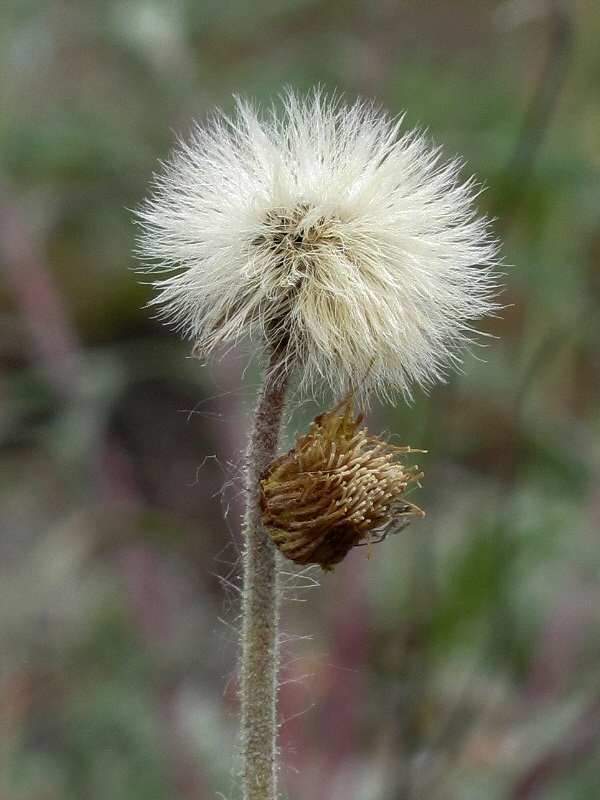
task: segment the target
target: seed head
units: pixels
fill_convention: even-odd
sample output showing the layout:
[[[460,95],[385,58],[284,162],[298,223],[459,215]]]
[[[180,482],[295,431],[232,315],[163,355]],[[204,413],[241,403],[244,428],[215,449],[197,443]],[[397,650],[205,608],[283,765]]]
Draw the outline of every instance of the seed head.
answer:
[[[397,458],[402,454],[417,452],[408,447],[393,446],[377,437],[367,435],[367,427],[361,426],[362,413],[353,418],[351,401],[347,398],[327,412],[315,418],[306,435],[296,437],[296,445],[290,452],[275,459],[262,477],[261,511],[266,532],[282,553],[297,564],[317,563],[325,570],[331,570],[357,544],[382,540],[388,533],[400,530],[410,522],[411,516],[423,513],[418,507],[402,498],[407,486],[418,483],[422,476],[417,466],[405,467]]]
[[[362,377],[364,393],[401,389],[408,396],[414,383],[425,385],[444,376],[448,366],[459,363],[461,350],[472,340],[473,321],[494,310],[496,245],[489,235],[487,222],[475,215],[473,181],[459,182],[459,162],[444,163],[425,137],[417,132],[401,133],[401,119],[393,119],[364,101],[349,105],[316,91],[304,99],[290,91],[285,95],[280,116],[273,107],[264,114],[242,99],[233,118],[217,115],[174,152],[162,175],[155,178],[154,192],[138,213],[143,228],[138,252],[149,265],[146,271],[164,273],[154,282],[161,313],[192,337],[200,354],[253,333],[301,364],[304,389],[315,382],[341,396]]]

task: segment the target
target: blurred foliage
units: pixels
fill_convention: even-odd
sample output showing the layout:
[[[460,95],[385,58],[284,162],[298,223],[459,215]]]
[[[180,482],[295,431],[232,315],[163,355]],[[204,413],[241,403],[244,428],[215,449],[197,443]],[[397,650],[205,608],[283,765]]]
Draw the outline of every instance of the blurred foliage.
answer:
[[[427,475],[417,500],[428,516],[374,549],[369,563],[359,548],[330,576],[290,574],[287,593],[305,602],[286,605],[282,704],[285,790],[291,799],[430,800],[593,800],[600,787],[600,391],[600,9],[596,0],[481,2],[359,0],[161,0],[4,0],[0,14],[0,339],[1,397],[0,799],[5,800],[184,800],[237,795],[235,667],[241,456],[257,378],[243,348],[201,369],[175,335],[163,329],[144,307],[150,292],[134,275],[132,209],[141,201],[158,159],[215,105],[232,109],[232,92],[269,100],[285,86],[325,88],[374,98],[462,158],[485,188],[479,199],[504,243],[506,310],[485,329],[494,336],[465,361],[465,372],[409,407],[375,408],[369,425],[430,451],[421,462]],[[317,412],[314,402],[295,410],[288,435]]]

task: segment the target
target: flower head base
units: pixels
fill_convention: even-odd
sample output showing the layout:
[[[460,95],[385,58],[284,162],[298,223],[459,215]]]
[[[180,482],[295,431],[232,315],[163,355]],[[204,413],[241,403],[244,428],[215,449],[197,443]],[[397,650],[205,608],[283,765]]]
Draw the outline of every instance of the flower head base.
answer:
[[[194,339],[201,354],[254,332],[302,366],[303,387],[316,382],[342,395],[365,374],[364,393],[400,388],[407,396],[413,383],[426,385],[443,375],[472,337],[472,321],[494,310],[496,245],[489,237],[486,221],[474,215],[472,182],[458,182],[459,163],[440,164],[439,154],[421,134],[400,132],[400,123],[361,101],[348,106],[314,91],[306,100],[288,92],[281,117],[273,110],[263,115],[240,99],[235,118],[217,117],[174,153],[163,176],[156,178],[154,194],[138,212],[143,228],[138,252],[154,263],[148,270],[171,273],[155,280],[162,312]]]
[[[329,411],[315,418],[306,435],[296,437],[296,445],[290,452],[275,459],[262,478],[261,510],[266,531],[283,555],[300,565],[317,563],[325,570],[332,570],[355,545],[382,540],[388,533],[400,530],[410,522],[411,516],[424,514],[419,508],[401,497],[409,485],[418,483],[422,476],[417,466],[406,467],[398,462],[398,455],[417,451],[407,447],[393,446],[376,437],[368,436],[366,427],[361,427],[362,414],[353,419],[350,399],[346,399]]]

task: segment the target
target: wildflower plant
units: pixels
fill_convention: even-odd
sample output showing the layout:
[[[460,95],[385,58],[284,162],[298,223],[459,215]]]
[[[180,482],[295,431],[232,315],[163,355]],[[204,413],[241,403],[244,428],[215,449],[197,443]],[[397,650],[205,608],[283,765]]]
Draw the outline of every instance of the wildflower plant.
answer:
[[[410,398],[415,385],[427,386],[458,364],[464,349],[473,339],[473,322],[494,310],[496,247],[485,220],[474,212],[474,182],[460,182],[458,161],[444,162],[422,133],[402,133],[402,119],[393,119],[367,102],[345,103],[315,90],[305,99],[291,91],[284,96],[282,113],[273,107],[263,111],[240,99],[234,117],[217,114],[174,152],[138,214],[142,229],[138,248],[156,287],[158,312],[190,337],[200,355],[247,336],[260,343],[266,363],[247,460],[241,682],[244,800],[274,800],[277,793],[276,708],[279,618],[278,551],[298,564],[317,563],[329,571],[354,545],[374,541],[404,526],[419,509],[402,497],[406,487],[420,481],[419,468],[400,463],[411,449],[394,447],[368,434],[352,411],[353,400],[363,403],[370,392],[389,395],[397,391]],[[340,402],[318,418],[289,454],[277,457],[277,443],[287,388],[296,379],[302,392],[330,390]]]

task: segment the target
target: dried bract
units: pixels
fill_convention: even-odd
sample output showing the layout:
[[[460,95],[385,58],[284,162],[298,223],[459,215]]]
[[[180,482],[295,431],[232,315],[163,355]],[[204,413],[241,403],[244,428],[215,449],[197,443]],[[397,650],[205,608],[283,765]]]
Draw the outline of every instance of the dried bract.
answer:
[[[401,455],[417,451],[409,447],[394,446],[377,437],[368,435],[366,427],[362,426],[362,413],[354,417],[350,400],[346,399],[327,412],[315,418],[306,434],[296,436],[296,445],[290,452],[275,459],[262,477],[261,510],[266,531],[283,555],[300,565],[316,563],[326,570],[332,570],[355,545],[382,540],[387,534],[406,527],[412,516],[424,514],[419,508],[402,497],[407,487],[418,484],[422,474],[416,465],[407,467],[398,460]]]

